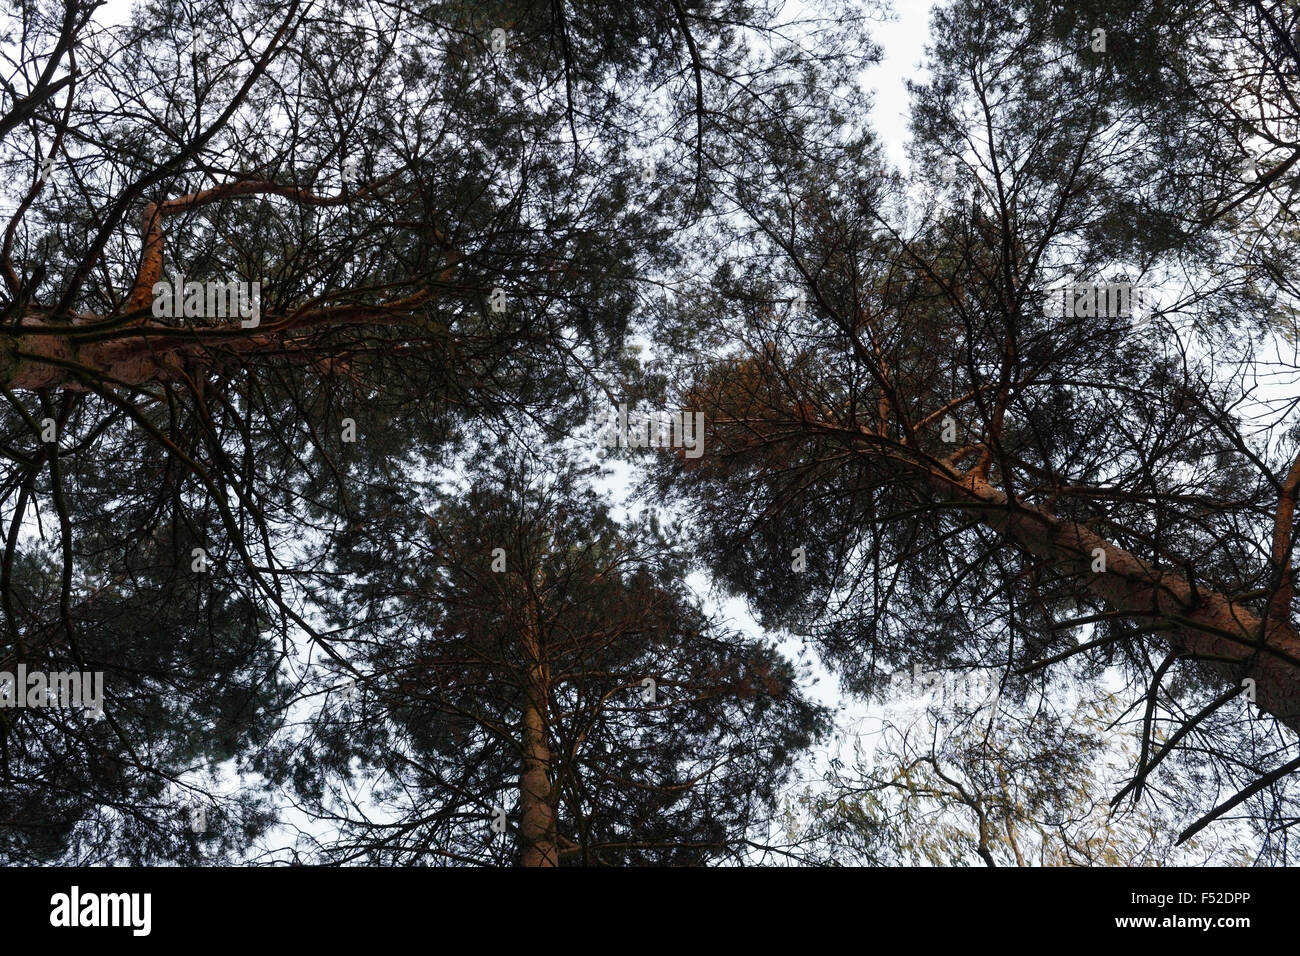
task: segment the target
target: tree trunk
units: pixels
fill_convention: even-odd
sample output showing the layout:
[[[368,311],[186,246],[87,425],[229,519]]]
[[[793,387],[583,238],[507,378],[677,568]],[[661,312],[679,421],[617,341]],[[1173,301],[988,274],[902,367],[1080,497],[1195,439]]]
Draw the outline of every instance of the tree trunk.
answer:
[[[1159,634],[1174,651],[1205,659],[1230,684],[1241,686],[1246,679],[1254,680],[1254,699],[1259,707],[1300,733],[1300,638],[1291,622],[1289,606],[1284,614],[1269,614],[1266,627],[1256,613],[1220,594],[1193,584],[1177,572],[1153,568],[1141,559],[1107,541],[1083,524],[1057,517],[1045,509],[1027,503],[1008,508],[1005,494],[972,472],[960,478],[931,472],[931,484],[951,501],[969,503],[982,520],[1030,554],[1049,561],[1084,584],[1089,591],[1123,614],[1172,626]],[[1105,554],[1105,572],[1091,570],[1098,549]]]
[[[531,622],[524,628],[523,641],[526,664],[525,697],[522,724],[523,767],[520,778],[521,834],[522,847],[521,862],[523,866],[557,866],[559,861],[555,804],[549,776],[551,757],[548,742],[548,673],[542,656],[535,622]]]
[[[300,312],[288,317],[268,317],[260,327],[243,327],[239,318],[188,329],[146,321],[106,334],[114,337],[88,341],[83,324],[106,321],[98,316],[72,324],[72,334],[34,332],[44,328],[59,328],[42,319],[26,319],[15,334],[0,332],[0,386],[19,391],[56,387],[71,391],[87,390],[86,378],[103,385],[143,386],[184,380],[186,368],[239,363],[246,356],[276,357],[302,363],[319,364],[335,357],[331,350],[315,348],[310,336],[320,330],[345,327],[398,326],[410,321],[412,313],[435,296],[430,290],[421,290],[410,296],[372,305],[351,305]]]
[[[187,356],[202,353],[194,342],[175,337],[170,339],[154,338],[145,333],[109,340],[78,344],[75,336],[62,334],[22,334],[23,330],[44,327],[46,323],[39,320],[27,320],[16,335],[0,333],[0,385],[19,392],[51,387],[81,388],[80,375],[137,386],[163,382],[176,378]],[[84,373],[77,371],[76,365],[88,369]]]

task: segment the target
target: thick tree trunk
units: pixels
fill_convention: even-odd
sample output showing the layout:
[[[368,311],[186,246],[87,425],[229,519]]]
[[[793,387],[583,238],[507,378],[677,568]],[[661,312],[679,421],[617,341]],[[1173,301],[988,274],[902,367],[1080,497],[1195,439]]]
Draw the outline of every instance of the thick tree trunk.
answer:
[[[1177,572],[1154,568],[1077,522],[1058,518],[1042,507],[1024,504],[1008,508],[1006,495],[973,472],[958,479],[931,472],[931,484],[948,499],[971,504],[971,511],[1031,555],[1050,561],[1120,613],[1172,626],[1158,635],[1174,650],[1208,660],[1228,683],[1240,686],[1247,679],[1254,680],[1254,698],[1259,707],[1300,733],[1300,641],[1287,608],[1284,614],[1270,614],[1266,625],[1256,613],[1220,594],[1195,585]],[[1105,571],[1092,571],[1098,548],[1105,556]]]
[[[523,641],[526,663],[525,697],[522,724],[523,767],[520,778],[521,834],[521,862],[523,866],[557,866],[559,861],[555,804],[553,791],[549,777],[551,758],[548,742],[548,675],[535,627],[531,622],[524,630]]]
[[[84,334],[31,334],[34,329],[56,328],[41,318],[26,318],[15,335],[0,332],[0,386],[19,391],[55,387],[68,390],[86,390],[86,378],[106,385],[119,384],[142,386],[182,380],[187,369],[241,361],[245,356],[276,357],[292,361],[319,364],[333,358],[329,350],[316,348],[310,337],[321,329],[333,328],[402,325],[435,294],[427,288],[407,297],[373,305],[351,305],[300,312],[288,318],[267,317],[262,326],[245,328],[237,318],[189,329],[146,321],[117,331],[113,337],[89,342]]]
[[[16,391],[34,390],[48,387],[81,388],[81,374],[109,383],[117,382],[137,386],[164,382],[176,378],[187,358],[203,356],[207,351],[191,339],[154,337],[144,330],[140,333],[110,340],[78,344],[77,337],[59,334],[20,334],[16,336],[0,333],[0,385]],[[38,328],[46,323],[25,320],[22,329]],[[79,373],[78,366],[89,371]]]

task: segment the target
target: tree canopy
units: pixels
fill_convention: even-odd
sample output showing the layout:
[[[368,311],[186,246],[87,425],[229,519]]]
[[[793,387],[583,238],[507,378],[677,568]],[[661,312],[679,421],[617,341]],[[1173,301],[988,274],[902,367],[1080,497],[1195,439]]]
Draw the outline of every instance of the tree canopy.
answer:
[[[289,861],[386,864],[1011,863],[1286,862],[1300,756],[1300,648],[1292,555],[1300,470],[1293,195],[1300,179],[1300,8],[1289,2],[950,0],[932,8],[925,72],[910,82],[910,140],[900,169],[875,131],[866,71],[883,55],[870,36],[885,10],[865,0],[786,5],[742,0],[464,2],[171,0],[138,4],[116,22],[87,0],[16,0],[4,10],[5,82],[0,110],[5,232],[0,251],[0,672],[102,673],[102,712],[37,705],[0,707],[0,857],[15,862]],[[996,687],[992,701],[941,702],[949,734],[883,725],[874,763],[808,783],[845,721],[920,669]],[[684,444],[682,417],[644,449],[621,429],[654,410],[697,417],[697,445]],[[799,637],[836,678],[830,708],[781,648]],[[753,628],[719,610],[731,599],[754,614]]]

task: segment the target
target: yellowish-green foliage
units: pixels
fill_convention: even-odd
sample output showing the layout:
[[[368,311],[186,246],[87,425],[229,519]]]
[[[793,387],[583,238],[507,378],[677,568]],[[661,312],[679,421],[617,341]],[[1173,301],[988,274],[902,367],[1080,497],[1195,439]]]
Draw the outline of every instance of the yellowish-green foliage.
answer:
[[[1013,707],[1004,701],[992,721],[989,706],[973,713],[921,713],[906,721],[885,720],[878,731],[859,737],[852,768],[835,758],[826,776],[831,785],[787,797],[783,837],[816,862],[844,865],[1152,866],[1182,864],[1249,865],[1246,835],[1231,829],[1208,831],[1176,848],[1180,828],[1175,812],[1147,796],[1134,806],[1127,799],[1113,812],[1109,800],[1124,786],[1126,771],[1136,763],[1138,739],[1115,725],[1118,708],[1116,697],[1105,694],[1058,709],[1045,699]],[[1174,796],[1182,778],[1162,767],[1161,795]]]

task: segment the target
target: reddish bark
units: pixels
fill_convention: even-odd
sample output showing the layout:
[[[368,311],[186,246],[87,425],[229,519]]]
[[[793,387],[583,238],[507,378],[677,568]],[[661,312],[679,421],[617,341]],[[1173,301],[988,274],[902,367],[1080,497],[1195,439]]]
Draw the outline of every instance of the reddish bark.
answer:
[[[177,328],[155,322],[149,312],[154,301],[153,286],[163,277],[165,222],[168,217],[225,199],[254,195],[274,195],[312,206],[340,205],[378,194],[380,182],[344,196],[322,196],[303,188],[264,181],[238,181],[143,207],[141,222],[142,252],[137,276],[122,317],[135,316],[114,330],[113,337],[87,341],[85,327],[112,317],[84,316],[71,321],[75,334],[37,333],[41,329],[60,328],[40,313],[25,316],[16,330],[0,334],[0,385],[18,391],[54,387],[84,390],[83,376],[137,387],[176,380],[183,368],[211,364],[217,357],[271,351],[311,359],[330,356],[307,356],[291,339],[293,332],[330,326],[398,323],[436,294],[429,285],[406,297],[370,306],[348,306],[299,312],[246,329],[237,322],[193,328],[191,334],[177,335]],[[446,251],[446,267],[437,278],[440,286],[452,281],[460,255],[440,231],[433,233]]]
[[[521,834],[522,849],[521,860],[523,866],[557,866],[559,860],[554,792],[549,778],[551,759],[548,741],[548,716],[549,680],[548,669],[542,656],[535,626],[529,624],[523,631],[523,646],[526,661],[525,700],[522,721],[523,767],[520,778]]]
[[[1028,553],[1051,562],[1118,611],[1138,619],[1153,620],[1171,625],[1173,630],[1158,632],[1173,650],[1206,659],[1230,683],[1240,685],[1247,678],[1255,680],[1255,700],[1259,707],[1300,733],[1300,639],[1288,613],[1269,616],[1266,621],[1243,605],[1204,587],[1191,585],[1183,575],[1164,569],[1157,569],[1077,522],[1056,517],[1044,508],[1028,504],[1009,506],[1005,495],[973,472],[955,478],[931,471],[931,484],[950,500],[969,503],[972,512]],[[1105,572],[1093,572],[1094,549],[1103,549],[1106,560]]]

